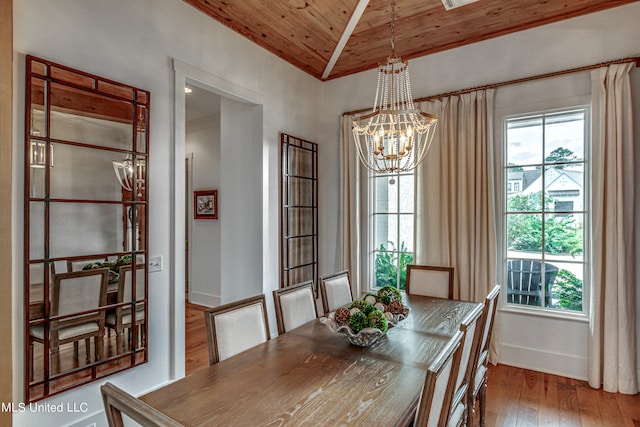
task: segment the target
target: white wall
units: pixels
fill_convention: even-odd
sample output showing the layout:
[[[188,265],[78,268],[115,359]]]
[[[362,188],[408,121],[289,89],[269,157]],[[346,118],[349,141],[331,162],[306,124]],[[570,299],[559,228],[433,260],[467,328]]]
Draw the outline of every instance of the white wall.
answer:
[[[185,213],[190,225],[189,248],[190,263],[189,286],[189,300],[193,303],[206,306],[220,305],[221,285],[221,219],[215,220],[193,220],[193,212],[192,193],[188,197],[189,212]],[[215,189],[222,193],[220,186],[221,179],[220,160],[220,114],[186,123],[186,152],[191,154],[192,158],[191,169],[192,191]],[[216,95],[211,95],[212,102],[220,103],[220,98]]]
[[[229,298],[247,292],[269,292],[278,284],[278,133],[282,131],[325,145],[327,140],[318,117],[323,109],[322,83],[302,72],[179,0],[67,0],[63,2],[44,0],[22,0],[14,2],[14,94],[14,214],[13,292],[17,299],[14,315],[14,386],[16,403],[22,399],[23,364],[22,263],[22,167],[24,124],[24,55],[30,54],[151,91],[150,123],[149,255],[164,255],[164,271],[149,275],[149,363],[107,379],[138,396],[183,374],[184,355],[179,359],[184,347],[183,309],[184,285],[174,279],[174,273],[184,271],[184,259],[172,256],[174,249],[184,241],[184,227],[174,227],[174,200],[182,205],[185,188],[173,184],[180,181],[176,158],[183,164],[185,146],[174,146],[174,129],[185,125],[174,122],[174,102],[176,98],[172,58],[204,71],[234,86],[258,94],[263,103],[251,113],[261,116],[256,129],[251,129],[251,136],[262,135],[262,143],[251,147],[259,154],[251,156],[251,168],[259,158],[259,167],[248,171],[245,176],[252,179],[259,175],[260,191],[244,188],[241,182],[231,179],[219,183],[225,190],[220,195],[221,219],[232,219],[234,213],[226,209],[235,206],[249,206],[250,212],[246,212],[247,234],[265,236],[256,243],[264,257],[257,271],[247,272],[246,281],[234,283],[228,294]],[[97,382],[48,399],[47,403],[87,402],[87,413],[15,413],[15,426],[68,425],[85,426],[91,422],[105,425]],[[242,139],[235,142],[239,151],[248,142]],[[243,197],[245,190],[252,203],[247,205]],[[262,211],[265,215],[256,223],[256,217]],[[236,185],[242,190],[233,196]]]
[[[640,38],[640,2],[628,5],[462,47],[409,61],[414,97],[421,97],[567,69],[635,55],[639,54],[637,42]],[[588,324],[583,320],[554,319],[540,316],[508,312],[501,308],[497,318],[497,336],[501,352],[501,362],[579,378],[586,378],[586,367]],[[376,75],[373,70],[326,83],[325,94],[332,102],[334,118],[344,112],[372,106]],[[510,88],[499,88],[496,92],[496,104],[502,108],[579,96],[590,92],[588,80],[576,75],[563,80],[561,85],[551,85],[520,87],[520,97],[509,96]],[[338,165],[325,171],[322,175],[334,182],[324,184],[338,189]],[[634,69],[633,74],[636,83],[634,99],[635,105],[640,105],[640,70]],[[338,140],[339,129],[335,129],[335,139]],[[636,321],[640,332],[640,315]],[[640,127],[640,120],[636,120],[636,128]],[[640,116],[636,107],[636,118]]]

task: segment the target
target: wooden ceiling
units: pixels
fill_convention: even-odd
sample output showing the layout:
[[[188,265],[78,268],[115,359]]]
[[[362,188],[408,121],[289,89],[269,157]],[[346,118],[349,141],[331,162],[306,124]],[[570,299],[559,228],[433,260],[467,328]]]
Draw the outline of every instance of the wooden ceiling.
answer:
[[[391,51],[390,42],[391,0],[184,0],[201,11],[318,79],[327,80],[374,68],[388,57]],[[396,0],[395,39],[396,53],[404,59],[410,59],[542,25],[634,2],[640,0],[481,0],[447,11],[440,0]]]

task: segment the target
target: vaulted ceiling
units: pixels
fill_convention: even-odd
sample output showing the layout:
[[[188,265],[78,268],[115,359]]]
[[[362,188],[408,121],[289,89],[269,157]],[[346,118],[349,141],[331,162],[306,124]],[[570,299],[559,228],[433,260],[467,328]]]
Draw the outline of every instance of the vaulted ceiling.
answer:
[[[318,79],[327,80],[374,68],[388,57],[391,51],[390,42],[391,0],[184,0],[201,11]],[[481,0],[449,10],[442,3],[468,2],[470,0],[395,0],[395,41],[396,53],[405,59],[418,57],[538,26],[634,2],[639,0]]]

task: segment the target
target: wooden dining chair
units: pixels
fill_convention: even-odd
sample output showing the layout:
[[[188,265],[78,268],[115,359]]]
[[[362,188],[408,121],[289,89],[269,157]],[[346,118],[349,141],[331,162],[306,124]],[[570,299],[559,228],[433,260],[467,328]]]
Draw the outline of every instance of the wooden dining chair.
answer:
[[[340,307],[353,302],[353,298],[348,269],[337,273],[322,277],[320,282],[321,286],[321,291],[323,302],[323,306],[325,313],[333,311]]]
[[[467,416],[468,392],[477,352],[483,332],[481,323],[484,310],[484,305],[479,305],[462,320],[460,327],[460,332],[464,333],[461,348],[461,356],[458,374],[455,382],[453,400],[452,398],[448,427],[457,427],[468,424]]]
[[[488,360],[491,337],[494,323],[498,299],[501,287],[497,284],[490,292],[486,298],[484,304],[484,310],[482,318],[479,324],[482,331],[477,350],[470,381],[470,386],[468,390],[468,395],[467,418],[471,422],[476,400],[479,400],[480,426],[485,427],[486,397],[487,378],[488,368]]]
[[[133,294],[133,270],[131,265],[119,266],[119,271],[117,295],[117,307],[106,314],[105,326],[110,329],[114,330],[116,334],[116,350],[117,354],[121,354],[126,344],[124,339],[126,330],[130,331],[127,335],[132,350],[138,347],[138,340],[142,346],[146,340],[145,331],[145,302],[137,302],[135,305],[135,315],[132,315],[132,301],[146,300],[145,287],[145,270],[144,265],[137,265],[135,277],[135,298]],[[134,335],[133,330],[136,329],[135,338],[135,344],[133,341]]]
[[[445,427],[448,423],[451,403],[454,393],[455,380],[457,376],[461,354],[461,344],[463,337],[463,333],[458,331],[441,351],[428,369],[425,381],[416,412],[414,423],[414,427]]]
[[[279,334],[283,334],[315,319],[318,317],[313,288],[313,281],[309,281],[273,291],[274,302],[278,331]]]
[[[207,332],[210,366],[269,340],[270,336],[265,298],[264,294],[259,295],[209,309],[204,312]]]
[[[123,413],[143,427],[183,427],[181,424],[150,406],[109,382],[107,382],[100,387],[108,423],[108,427],[124,427]]]
[[[406,293],[410,294],[426,296],[449,299],[453,299],[454,267],[448,267],[432,266],[411,264],[407,265],[406,284]]]
[[[103,338],[104,334],[105,311],[100,308],[106,305],[106,297],[108,277],[108,268],[54,274],[53,283],[49,319],[49,352],[51,359],[51,371],[56,374],[59,370],[59,346],[69,343],[74,343],[74,360],[78,360],[78,342],[85,339],[86,361],[90,362],[90,339],[94,338],[94,360],[101,360],[103,356],[104,344]],[[30,378],[33,378],[33,346],[34,342],[45,344],[45,327],[43,323],[29,327],[29,338]]]

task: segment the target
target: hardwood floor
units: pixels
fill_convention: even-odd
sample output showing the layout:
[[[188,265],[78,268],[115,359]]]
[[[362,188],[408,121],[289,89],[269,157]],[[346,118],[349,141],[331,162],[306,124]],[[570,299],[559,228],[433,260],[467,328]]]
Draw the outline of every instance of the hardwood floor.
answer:
[[[640,427],[640,394],[632,396],[608,393],[590,388],[586,382],[504,365],[489,366],[486,427],[543,426],[592,427]],[[203,312],[205,307],[187,303],[185,315],[186,321],[186,375],[209,365]],[[479,418],[477,412],[473,426],[479,425]]]

